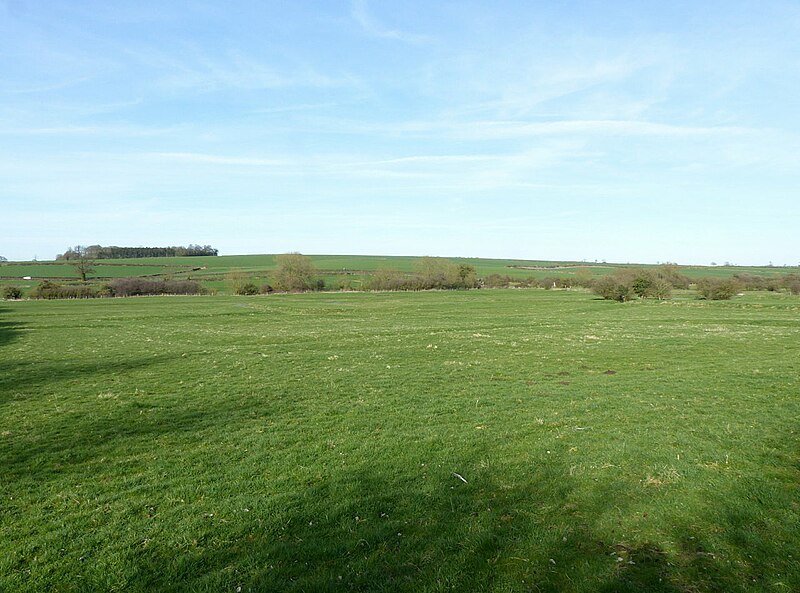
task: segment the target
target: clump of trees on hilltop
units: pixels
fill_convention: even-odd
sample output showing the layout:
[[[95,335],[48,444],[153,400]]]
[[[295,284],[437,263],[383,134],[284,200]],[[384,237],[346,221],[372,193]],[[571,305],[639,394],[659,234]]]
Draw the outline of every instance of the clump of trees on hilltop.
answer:
[[[56,260],[71,260],[88,259],[92,260],[105,259],[124,259],[154,257],[210,256],[218,256],[218,250],[209,245],[199,245],[191,244],[187,246],[155,247],[129,247],[93,245],[89,246],[77,246],[67,249],[64,253],[57,256]]]

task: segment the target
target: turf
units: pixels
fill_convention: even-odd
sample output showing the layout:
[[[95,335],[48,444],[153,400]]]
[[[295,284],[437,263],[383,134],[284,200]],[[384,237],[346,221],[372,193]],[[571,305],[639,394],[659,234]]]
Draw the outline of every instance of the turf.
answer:
[[[800,299],[783,294],[749,294],[731,301],[607,302],[581,291],[485,290],[465,292],[282,295],[265,297],[172,297],[0,303],[0,590],[15,591],[693,591],[800,591],[800,438]]]

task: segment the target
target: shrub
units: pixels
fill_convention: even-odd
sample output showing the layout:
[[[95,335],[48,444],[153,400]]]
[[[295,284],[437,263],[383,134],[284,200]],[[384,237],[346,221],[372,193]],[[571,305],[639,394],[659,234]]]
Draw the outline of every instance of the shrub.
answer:
[[[671,293],[673,285],[656,271],[649,269],[642,268],[638,269],[619,269],[611,275],[604,276],[592,282],[592,292],[608,300],[616,300],[622,302],[631,300],[637,297],[644,298],[653,298],[664,300],[671,298]]]
[[[783,278],[783,286],[792,294],[796,295],[800,294],[800,275],[796,274],[789,274]]]
[[[565,276],[549,276],[537,280],[532,278],[534,285],[545,289],[562,288],[571,288],[573,279]]]
[[[604,276],[594,281],[592,291],[603,298],[609,300],[615,300],[621,302],[629,301],[635,298],[636,294],[633,289],[632,284],[624,278],[616,274]]]
[[[276,259],[277,264],[277,268],[274,274],[274,283],[275,289],[284,292],[301,292],[309,290],[318,289],[319,285],[315,277],[317,272],[309,258],[298,253],[290,253],[288,254],[278,255]]]
[[[111,281],[108,286],[113,295],[122,297],[131,296],[156,295],[170,294],[175,295],[189,295],[200,294],[204,291],[198,282],[190,280],[174,280],[152,279],[133,277],[131,278],[122,278]]]
[[[458,284],[457,288],[467,289],[476,288],[478,285],[477,273],[473,266],[466,264],[459,264],[457,274],[458,280]]]
[[[740,291],[741,285],[733,278],[703,278],[697,284],[698,291],[702,298],[709,300],[726,300],[730,299]]]
[[[245,282],[235,286],[234,291],[235,295],[244,295],[246,296],[259,294],[259,289],[257,285],[252,282]]]
[[[274,288],[271,285],[267,284],[263,284],[260,288],[260,292],[263,294],[270,294],[274,292]]]
[[[366,286],[370,290],[412,290],[413,280],[406,275],[396,270],[388,269],[377,269],[370,278]]]
[[[689,289],[691,281],[687,276],[680,274],[679,269],[676,265],[670,264],[663,264],[656,269],[655,273],[657,277],[669,283],[674,289]]]
[[[648,270],[644,269],[637,269],[632,272],[632,276],[630,280],[630,284],[631,288],[636,295],[640,297],[650,296],[651,290],[656,282],[656,278],[655,274]]]
[[[114,290],[110,284],[103,284],[97,288],[96,296],[101,297],[114,297]]]
[[[649,269],[640,268],[627,273],[624,277],[630,277],[629,282],[634,293],[638,296],[644,298],[654,298],[662,300],[670,299],[673,286],[669,280],[662,276],[656,271]]]
[[[2,290],[2,298],[8,300],[17,300],[22,297],[22,293],[21,289],[15,286],[5,286]]]
[[[415,272],[420,289],[435,289],[456,288],[460,282],[459,267],[455,264],[444,258],[425,256],[415,262]]]
[[[669,300],[672,295],[672,285],[667,281],[658,277],[650,288],[648,296],[661,300]]]
[[[96,288],[90,285],[62,285],[48,281],[42,281],[34,290],[31,294],[32,297],[38,299],[63,299],[86,298],[95,298],[100,296]]]
[[[487,276],[484,280],[484,286],[491,288],[506,288],[510,286],[511,280],[510,276],[506,275],[501,275],[497,273],[492,273]]]

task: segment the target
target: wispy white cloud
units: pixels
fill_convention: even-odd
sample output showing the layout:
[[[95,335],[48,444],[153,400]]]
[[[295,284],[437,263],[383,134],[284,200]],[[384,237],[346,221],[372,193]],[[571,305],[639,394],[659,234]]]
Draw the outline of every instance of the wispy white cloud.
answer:
[[[219,165],[267,167],[284,167],[295,163],[286,159],[280,159],[253,157],[234,156],[184,152],[161,152],[159,153],[153,153],[144,156],[153,157],[160,160],[190,163]]]
[[[20,95],[41,93],[60,90],[75,86],[90,80],[89,76],[80,76],[78,77],[54,82],[33,84],[11,85],[6,83],[0,86],[0,92],[12,95]]]
[[[250,110],[250,113],[259,114],[276,114],[294,112],[300,112],[322,110],[336,107],[339,104],[335,102],[322,102],[320,103],[308,103],[302,104],[286,105],[279,107],[275,107],[259,108]]]
[[[733,127],[685,126],[633,120],[566,120],[547,122],[504,121],[484,121],[474,122],[449,129],[453,134],[460,137],[495,139],[519,137],[574,135],[660,136],[672,136],[676,137],[722,135],[741,135],[755,131],[742,127]]]
[[[392,39],[409,43],[416,44],[431,41],[428,36],[391,29],[386,28],[381,25],[370,15],[368,7],[367,0],[353,0],[351,6],[351,16],[366,34],[373,37],[388,39]]]
[[[179,51],[166,52],[149,47],[125,48],[124,53],[132,60],[156,73],[154,80],[156,86],[162,89],[179,91],[193,89],[203,91],[211,91],[225,88],[243,90],[276,89],[293,87],[324,88],[339,87],[354,84],[349,76],[330,76],[306,64],[296,63],[279,66],[259,59],[242,51],[234,50],[210,54],[195,47],[184,47]]]
[[[345,119],[320,119],[313,120],[313,125],[329,131],[345,134],[362,135],[386,134],[398,137],[461,140],[495,140],[566,136],[625,136],[674,137],[719,136],[726,137],[750,135],[769,132],[768,130],[739,126],[703,126],[672,124],[643,120],[617,120],[613,119],[534,121],[519,120],[451,118],[410,120],[384,122],[378,121],[368,122]]]
[[[133,137],[142,137],[159,136],[177,132],[181,126],[169,126],[161,127],[141,125],[81,125],[10,127],[0,127],[0,135],[13,136],[74,136],[78,135],[95,136]]]

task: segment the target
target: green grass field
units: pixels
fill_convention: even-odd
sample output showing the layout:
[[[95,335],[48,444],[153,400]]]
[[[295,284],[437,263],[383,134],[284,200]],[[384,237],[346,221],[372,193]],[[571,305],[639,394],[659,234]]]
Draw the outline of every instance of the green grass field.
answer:
[[[0,591],[585,591],[728,592],[800,590],[800,297],[757,292],[724,303],[684,299],[612,303],[581,291],[485,290],[464,292],[306,294],[251,297],[165,297],[0,303]]]
[[[206,287],[222,293],[231,293],[230,275],[235,274],[246,276],[258,285],[271,282],[271,274],[276,268],[276,255],[236,255],[234,256],[150,258],[99,260],[89,278],[96,282],[123,277],[142,276],[198,279]],[[479,277],[497,274],[523,279],[529,277],[539,278],[584,275],[599,276],[611,273],[620,268],[633,267],[653,267],[631,264],[539,261],[506,259],[450,258],[453,262],[473,265]],[[353,288],[360,288],[374,271],[380,268],[411,272],[420,258],[407,256],[310,255],[311,260],[329,287],[336,288],[340,277],[346,273]],[[79,276],[73,265],[65,261],[52,262],[12,262],[0,264],[0,285],[13,285],[21,287],[27,295],[42,280],[77,281]],[[704,277],[728,277],[738,272],[769,277],[790,273],[800,273],[800,267],[787,267],[684,266],[679,271],[694,280]],[[21,280],[25,276],[32,276],[32,281]]]

